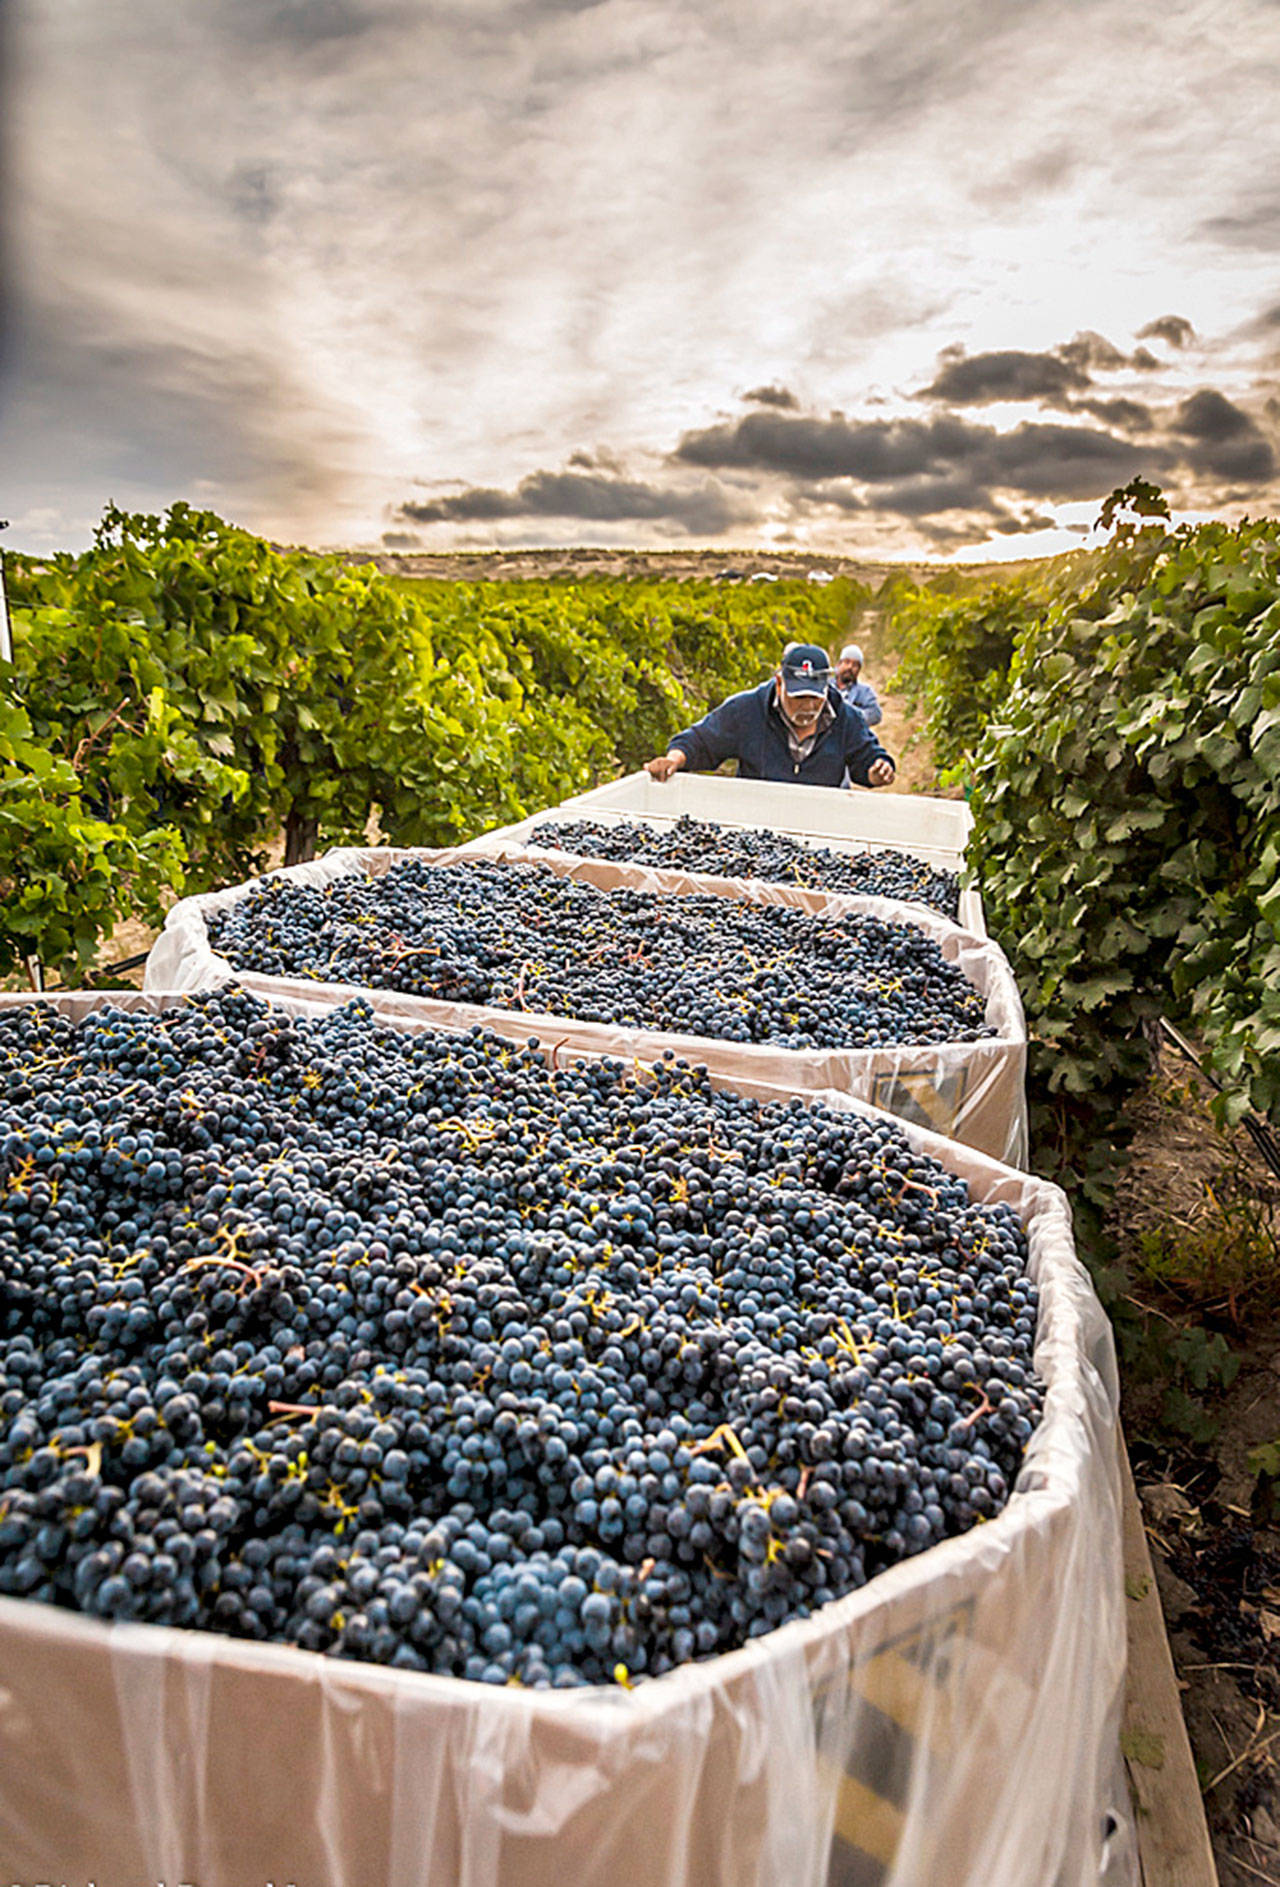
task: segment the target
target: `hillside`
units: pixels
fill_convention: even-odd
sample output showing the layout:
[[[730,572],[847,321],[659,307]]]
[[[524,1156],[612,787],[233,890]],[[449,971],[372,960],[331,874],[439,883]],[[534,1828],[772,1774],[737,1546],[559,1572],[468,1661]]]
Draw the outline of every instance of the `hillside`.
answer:
[[[762,549],[644,551],[621,548],[576,547],[565,549],[520,549],[487,551],[338,553],[354,563],[372,563],[382,572],[403,577],[472,580],[602,576],[652,577],[679,580],[746,580],[759,572],[788,580],[805,580],[814,572],[847,577],[874,587],[893,574],[923,581],[953,568],[974,575],[1006,575],[1029,566],[1025,563],[974,563],[961,566],[875,562],[864,559]]]

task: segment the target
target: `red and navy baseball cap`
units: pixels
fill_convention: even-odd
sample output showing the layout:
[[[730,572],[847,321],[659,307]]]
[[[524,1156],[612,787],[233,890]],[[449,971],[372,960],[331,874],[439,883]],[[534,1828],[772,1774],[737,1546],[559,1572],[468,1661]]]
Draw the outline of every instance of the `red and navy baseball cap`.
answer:
[[[783,683],[788,694],[825,694],[832,673],[827,652],[817,645],[796,644],[788,647],[782,659],[781,668]]]

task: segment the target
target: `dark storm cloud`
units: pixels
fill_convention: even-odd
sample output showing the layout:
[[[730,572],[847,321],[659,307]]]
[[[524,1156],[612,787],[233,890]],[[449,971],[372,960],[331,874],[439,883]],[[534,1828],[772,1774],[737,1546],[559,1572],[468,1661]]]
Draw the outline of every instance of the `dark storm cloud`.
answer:
[[[972,405],[1035,400],[1069,409],[1085,406],[1069,397],[1093,387],[1095,374],[1157,367],[1159,363],[1146,347],[1128,355],[1099,333],[1084,331],[1049,351],[997,350],[968,356],[959,348],[944,350],[935,379],[916,396],[952,405]]]
[[[1141,446],[1103,431],[1057,424],[1027,424],[996,436],[982,462],[990,466],[990,482],[1045,498],[1084,499],[1100,493],[1138,471],[1165,470],[1172,461],[1166,449]]]
[[[781,507],[797,520],[822,514],[907,521],[940,550],[990,534],[1013,536],[1052,528],[1044,503],[1095,500],[1136,474],[1166,480],[1187,476],[1257,483],[1274,474],[1274,452],[1255,420],[1216,390],[1204,389],[1163,414],[1134,399],[1066,398],[1064,406],[1101,424],[1080,424],[1055,417],[1002,430],[950,411],[921,418],[874,419],[798,412],[784,387],[753,388],[754,411],[682,435],[670,461],[729,476],[727,485],[710,480],[693,489],[627,475],[620,460],[599,450],[574,452],[564,471],[535,471],[513,487],[479,486],[399,505],[394,522],[401,526],[497,523],[527,519],[669,525],[689,536],[715,538],[733,525],[758,522]],[[1077,357],[1111,365],[1108,344],[1078,335]],[[1067,370],[1091,383],[1082,365]]]
[[[1162,467],[1166,456],[1096,429],[1054,424],[1022,424],[1005,434],[948,415],[927,421],[910,420],[857,422],[836,414],[827,419],[761,413],[683,436],[675,455],[683,461],[717,469],[752,469],[809,481],[843,477],[880,486],[904,479],[963,477],[971,503],[979,503],[993,486],[1005,486],[1042,497],[1075,498],[1092,496],[1144,467]]]
[[[1261,482],[1275,475],[1276,457],[1272,446],[1252,417],[1215,390],[1204,389],[1189,397],[1178,409],[1173,425],[1176,431],[1194,442],[1186,457],[1195,470],[1230,479]]]
[[[494,488],[474,487],[452,496],[428,502],[407,502],[399,508],[398,516],[421,523],[487,521],[524,515],[537,507],[525,504],[517,494]]]
[[[920,396],[951,404],[977,404],[1035,399],[1063,400],[1070,392],[1081,391],[1091,385],[1090,376],[1079,366],[1056,355],[1004,350],[948,360]]]
[[[1118,371],[1133,364],[1134,357],[1126,355],[1105,337],[1092,331],[1082,331],[1054,350],[1057,357],[1083,370],[1102,371]]]
[[[914,475],[930,470],[936,462],[960,456],[973,429],[958,419],[852,422],[837,414],[827,418],[758,412],[736,421],[684,434],[674,456],[685,462],[718,469],[752,469],[806,479],[845,477],[874,481]]]
[[[875,507],[913,518],[925,517],[939,513],[966,510],[980,510],[989,514],[998,510],[988,499],[981,481],[963,475],[901,482],[879,488],[875,494]]]
[[[777,385],[755,387],[743,395],[744,402],[782,409],[796,410],[799,403],[794,395],[787,388]]]
[[[425,502],[407,501],[399,507],[398,517],[409,522],[424,523],[489,521],[527,517],[561,518],[594,522],[659,521],[673,522],[689,535],[712,536],[756,514],[753,508],[747,512],[717,485],[706,483],[695,489],[663,488],[636,480],[571,472],[536,472],[524,478],[514,490],[478,487]]]
[[[1185,400],[1177,410],[1175,422],[1177,431],[1198,440],[1214,443],[1232,439],[1257,429],[1247,414],[1217,391],[1204,389]]]
[[[1177,315],[1166,315],[1151,321],[1137,331],[1138,340],[1153,338],[1162,340],[1172,347],[1181,349],[1196,336],[1193,324],[1185,318]]]
[[[1151,408],[1143,403],[1129,398],[1119,397],[1111,399],[1087,399],[1068,402],[1068,411],[1086,413],[1102,421],[1105,425],[1129,432],[1148,432],[1155,426],[1155,417]]]

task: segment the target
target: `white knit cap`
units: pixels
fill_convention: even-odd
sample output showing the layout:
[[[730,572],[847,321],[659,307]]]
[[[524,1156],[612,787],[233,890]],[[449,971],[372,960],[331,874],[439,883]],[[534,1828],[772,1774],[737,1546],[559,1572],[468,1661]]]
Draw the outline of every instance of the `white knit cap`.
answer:
[[[839,661],[856,661],[860,666],[863,662],[863,654],[861,649],[858,645],[851,643],[841,649]]]

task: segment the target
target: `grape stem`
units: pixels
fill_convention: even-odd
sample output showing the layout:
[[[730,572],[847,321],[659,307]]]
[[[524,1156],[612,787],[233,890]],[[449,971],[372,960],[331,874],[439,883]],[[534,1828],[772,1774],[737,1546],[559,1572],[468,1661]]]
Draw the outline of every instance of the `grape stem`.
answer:
[[[966,1417],[962,1418],[959,1425],[965,1429],[972,1427],[983,1415],[994,1412],[994,1406],[986,1395],[985,1391],[981,1391],[981,1401]],[[965,1385],[972,1389],[978,1389],[976,1384]]]

